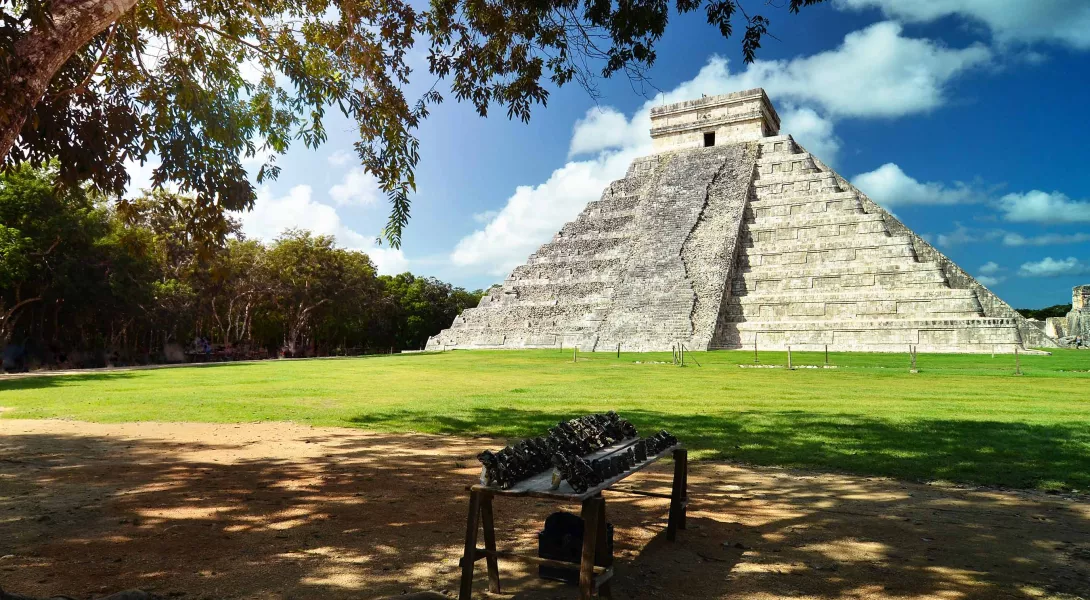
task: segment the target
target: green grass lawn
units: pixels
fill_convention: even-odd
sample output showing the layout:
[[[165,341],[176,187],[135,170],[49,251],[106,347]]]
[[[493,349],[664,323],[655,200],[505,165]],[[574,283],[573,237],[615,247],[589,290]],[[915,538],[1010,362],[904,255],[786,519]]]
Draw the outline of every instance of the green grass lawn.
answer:
[[[575,364],[570,351],[478,352],[267,362],[20,378],[0,381],[0,404],[3,418],[66,418],[110,422],[147,420],[236,422],[280,420],[381,430],[517,437],[541,434],[558,419],[615,408],[647,434],[665,426],[685,442],[697,457],[928,480],[941,480],[1046,489],[1090,489],[1090,351],[1057,351],[1051,356],[1022,356],[1023,377],[1016,376],[1013,355],[919,355],[919,374],[908,373],[908,355],[832,354],[833,369],[742,369],[754,359],[746,352],[693,353],[686,368],[669,365],[670,354],[583,354]],[[820,365],[825,357],[818,353],[794,353],[795,365]],[[785,364],[785,353],[761,352],[762,364]]]

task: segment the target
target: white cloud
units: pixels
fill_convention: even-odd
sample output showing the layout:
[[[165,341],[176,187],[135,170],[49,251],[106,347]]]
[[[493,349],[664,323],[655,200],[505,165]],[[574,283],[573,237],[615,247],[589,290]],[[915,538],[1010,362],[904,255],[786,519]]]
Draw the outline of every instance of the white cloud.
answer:
[[[313,200],[311,187],[307,185],[297,185],[289,190],[285,196],[274,197],[267,185],[259,188],[256,201],[253,210],[240,214],[244,232],[248,237],[271,241],[288,228],[303,228],[317,234],[334,236],[340,246],[367,252],[381,274],[393,274],[405,271],[409,262],[400,249],[395,250],[376,246],[373,239],[356,232],[345,225],[334,207]]]
[[[927,22],[954,15],[958,15],[971,21],[984,24],[1000,43],[1051,41],[1065,44],[1078,49],[1090,49],[1090,3],[1083,0],[841,0],[836,0],[835,6],[852,9],[878,8],[887,16],[907,22]]]
[[[992,52],[980,43],[961,49],[951,49],[931,40],[904,37],[902,25],[892,22],[881,22],[846,35],[841,47],[811,56],[779,61],[756,61],[744,72],[734,77],[733,90],[762,87],[773,97],[817,104],[834,117],[896,117],[935,109],[945,103],[945,89],[950,80],[967,70],[987,64],[992,58]]]
[[[500,211],[492,210],[489,210],[473,214],[472,217],[475,222],[480,223],[486,223],[490,221],[498,215]]]
[[[887,163],[872,171],[852,177],[852,183],[876,202],[884,207],[904,205],[947,205],[974,202],[980,200],[980,194],[964,183],[958,181],[951,187],[935,182],[921,182],[909,176],[895,163]]]
[[[1037,262],[1027,262],[1021,265],[1018,275],[1025,277],[1055,277],[1069,275],[1080,275],[1090,273],[1090,263],[1085,263],[1074,257],[1058,260],[1047,257]]]
[[[451,255],[452,264],[461,267],[476,267],[491,275],[504,275],[516,266],[523,263],[529,254],[550,238],[564,223],[573,219],[588,202],[598,198],[611,181],[623,176],[630,161],[638,156],[638,152],[626,151],[607,154],[593,160],[570,162],[555,171],[545,183],[535,186],[519,186],[503,208],[485,226],[460,240]]]
[[[338,167],[343,167],[347,165],[355,159],[355,155],[347,150],[341,149],[334,152],[327,157],[327,161],[332,165]]]
[[[1032,236],[1025,236],[1019,233],[1007,231],[1002,229],[972,229],[957,223],[954,231],[937,235],[937,243],[942,246],[961,245],[975,243],[1000,241],[1004,246],[1013,247],[1047,246],[1090,242],[1090,233],[1075,233],[1071,234],[1049,233]]]
[[[998,264],[993,261],[989,261],[983,265],[979,268],[978,272],[984,275],[993,275],[1003,270]]]
[[[833,163],[841,145],[832,128],[837,119],[847,117],[894,117],[930,110],[945,102],[945,86],[960,73],[988,62],[992,53],[980,45],[954,50],[930,40],[905,38],[900,25],[887,21],[847,35],[838,48],[812,56],[780,61],[757,61],[738,73],[731,73],[728,60],[714,55],[694,78],[646,103],[630,117],[611,107],[593,107],[574,126],[569,148],[569,162],[553,172],[544,184],[519,186],[502,207],[483,227],[460,240],[451,255],[453,265],[494,275],[506,274],[580,212],[588,201],[597,199],[610,182],[623,176],[631,159],[651,153],[649,111],[654,106],[763,86],[781,110],[781,133],[795,135],[799,142],[824,161]],[[940,201],[965,192],[940,188]]]
[[[956,223],[955,231],[943,234],[938,234],[936,239],[939,246],[948,247],[957,245],[961,245],[984,242],[991,242],[999,239],[1003,237],[1005,232],[1001,230],[978,230],[965,227],[961,223]]]
[[[331,187],[328,192],[330,196],[338,206],[353,205],[359,205],[364,206],[378,203],[384,197],[378,181],[361,167],[355,167],[346,172],[341,182]]]
[[[1012,193],[1004,196],[998,200],[997,205],[1002,212],[1005,220],[1015,222],[1033,222],[1050,224],[1071,223],[1090,223],[1090,201],[1074,201],[1061,192],[1046,193],[1038,190],[1033,190],[1022,194]]]
[[[585,116],[574,124],[572,137],[569,147],[569,158],[581,155],[596,154],[603,151],[620,149],[649,144],[650,117],[649,112],[641,111],[631,122],[621,113],[612,107],[607,107],[589,109]]]
[[[1044,234],[1035,236],[1026,237],[1016,233],[1006,233],[1003,238],[1003,245],[1012,247],[1031,246],[1040,246],[1057,245],[1090,242],[1090,233],[1059,234],[1055,233]]]
[[[978,275],[975,279],[981,284],[987,287],[994,286],[1006,280],[1006,276],[998,276]]]

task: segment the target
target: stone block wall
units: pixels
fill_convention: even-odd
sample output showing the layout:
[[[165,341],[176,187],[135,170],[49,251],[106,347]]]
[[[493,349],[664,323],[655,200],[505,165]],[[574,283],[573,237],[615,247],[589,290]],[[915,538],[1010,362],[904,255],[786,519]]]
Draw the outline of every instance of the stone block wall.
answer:
[[[625,178],[611,184],[605,193],[511,273],[501,286],[494,287],[476,308],[466,310],[451,327],[429,340],[428,349],[483,348],[577,347],[586,351],[623,349],[627,351],[666,350],[681,342],[691,349],[705,349],[714,333],[723,296],[729,293],[730,270],[736,253],[736,244],[757,155],[755,142],[676,151],[638,159],[631,165]]]
[[[725,297],[712,347],[817,350],[821,349],[905,352],[910,345],[926,352],[1010,352],[1023,347],[1017,312],[988,315],[976,290],[951,285],[940,254],[919,255],[915,244],[917,237],[906,228],[891,226],[884,212],[833,171],[796,144],[789,135],[762,139],[753,188],[746,208],[730,296]]]
[[[681,342],[689,349],[732,348],[839,350],[906,352],[910,345],[924,352],[1012,352],[1017,349],[1056,346],[1056,342],[786,135],[767,135],[779,122],[762,90],[702,99],[652,110],[658,141],[674,135],[671,150],[635,160],[624,178],[617,181],[483,298],[478,307],[464,311],[450,327],[429,340],[428,349],[577,347],[586,351],[664,351]],[[705,127],[729,126],[748,136],[748,110],[762,119],[762,137],[753,141],[680,149]],[[1090,309],[1083,308],[1063,323],[1090,327]],[[1078,306],[1090,304],[1090,287],[1076,291]]]

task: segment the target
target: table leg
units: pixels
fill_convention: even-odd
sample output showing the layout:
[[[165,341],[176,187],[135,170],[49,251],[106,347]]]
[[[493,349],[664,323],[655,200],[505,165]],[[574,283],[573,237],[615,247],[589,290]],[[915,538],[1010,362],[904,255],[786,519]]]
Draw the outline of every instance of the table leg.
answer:
[[[584,532],[579,577],[580,600],[592,600],[594,593],[594,566],[599,528],[599,518],[601,514],[600,504],[603,499],[598,495],[583,501],[581,515],[584,522]]]
[[[598,503],[599,507],[597,530],[597,537],[595,557],[595,563],[600,566],[608,567],[612,566],[613,560],[612,554],[609,547],[609,542],[608,527],[605,510],[605,501],[603,497]],[[601,584],[598,590],[599,597],[608,600],[612,599],[610,579]]]
[[[682,483],[681,492],[682,496],[681,517],[679,527],[682,531],[686,529],[688,500],[688,471],[687,450],[682,450],[681,463],[682,461]]]
[[[674,470],[667,530],[667,540],[673,542],[676,538],[676,530],[685,528],[685,501],[687,494],[687,449],[678,449],[673,451],[674,463]]]
[[[490,552],[496,552],[496,542],[494,526],[492,494],[484,493],[481,499],[480,508],[485,547]],[[495,555],[486,557],[487,569],[489,581],[489,591],[498,595],[501,591],[498,567],[498,561]]]
[[[470,495],[469,509],[468,513],[464,551],[461,563],[462,571],[460,585],[459,600],[471,600],[472,592],[476,547],[479,524],[481,494],[473,490]]]

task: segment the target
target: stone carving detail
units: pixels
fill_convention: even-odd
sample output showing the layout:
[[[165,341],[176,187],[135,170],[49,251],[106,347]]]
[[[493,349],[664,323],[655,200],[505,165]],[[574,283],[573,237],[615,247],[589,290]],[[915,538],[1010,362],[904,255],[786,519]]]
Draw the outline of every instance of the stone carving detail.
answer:
[[[578,347],[582,350],[667,350],[680,342],[693,349],[757,347],[905,352],[911,344],[921,351],[974,352],[1011,352],[1026,345],[1055,345],[1047,336],[801,147],[788,135],[765,136],[706,147],[693,147],[688,141],[696,129],[681,118],[712,105],[725,112],[745,101],[755,103],[738,114],[757,116],[760,131],[777,131],[779,121],[762,90],[661,107],[651,113],[656,145],[670,150],[633,161],[625,178],[616,182],[482,300],[477,308],[466,310],[451,327],[429,340],[428,349],[473,348]],[[723,116],[714,139],[752,138],[753,120]]]

